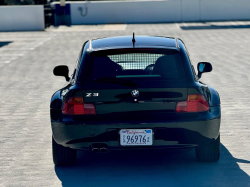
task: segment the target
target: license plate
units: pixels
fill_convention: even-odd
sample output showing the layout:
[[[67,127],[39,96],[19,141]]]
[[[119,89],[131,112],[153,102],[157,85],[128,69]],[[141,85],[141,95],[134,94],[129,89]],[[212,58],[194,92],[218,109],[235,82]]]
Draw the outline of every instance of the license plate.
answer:
[[[120,145],[125,146],[135,146],[152,145],[152,129],[121,129],[120,132]]]

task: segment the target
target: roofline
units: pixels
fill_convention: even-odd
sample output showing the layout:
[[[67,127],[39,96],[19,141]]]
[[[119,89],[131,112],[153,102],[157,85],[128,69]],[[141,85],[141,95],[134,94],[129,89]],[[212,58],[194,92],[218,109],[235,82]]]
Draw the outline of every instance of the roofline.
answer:
[[[88,47],[87,52],[98,51],[102,50],[115,49],[120,49],[124,48],[125,49],[132,48],[131,46],[113,46],[105,47],[95,48],[95,50],[92,46],[92,39],[91,39],[87,42],[89,42],[89,49]],[[169,49],[174,49],[174,47],[172,46],[167,46],[161,45],[159,46],[155,45],[143,46],[137,45],[139,46],[134,45],[136,46],[133,46],[133,48],[156,48]],[[147,36],[150,37],[158,37],[167,38],[175,40],[175,44],[176,44],[175,46],[177,50],[180,50],[179,43],[178,45],[178,40],[179,38],[172,37],[158,36]],[[107,38],[113,38],[111,37],[106,37],[102,38],[98,38],[93,40],[101,40]],[[126,37],[125,35],[124,37]]]
[[[175,47],[167,46],[151,46],[153,45],[149,46],[134,46],[136,47],[130,46],[115,46],[107,47],[97,48],[93,49],[92,46],[92,45],[90,42],[88,50],[86,51],[89,53],[100,51],[108,50],[123,49],[147,49],[145,48],[150,49],[167,49],[180,51],[180,49],[179,45]],[[91,42],[91,40],[89,41]]]
[[[175,39],[175,37],[171,37],[161,36],[145,35],[137,35],[134,37],[153,37],[160,38],[158,37],[163,38]],[[125,37],[131,37],[132,39],[131,35],[126,35],[122,36],[117,36],[105,37],[92,39],[93,41],[96,40],[100,40],[110,38]]]

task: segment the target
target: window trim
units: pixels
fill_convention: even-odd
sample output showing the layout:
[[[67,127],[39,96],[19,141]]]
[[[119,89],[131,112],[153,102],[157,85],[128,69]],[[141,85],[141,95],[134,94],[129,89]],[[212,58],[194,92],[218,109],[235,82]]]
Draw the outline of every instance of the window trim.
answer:
[[[197,76],[193,65],[191,60],[190,55],[184,43],[185,49],[185,51],[187,55],[189,62],[189,63],[191,67],[192,73],[195,81],[197,82],[198,80],[198,76]]]
[[[76,79],[78,75],[80,64],[83,54],[83,52],[84,46],[83,46],[78,56],[75,66],[74,71],[71,77],[70,82],[72,85],[76,83]]]

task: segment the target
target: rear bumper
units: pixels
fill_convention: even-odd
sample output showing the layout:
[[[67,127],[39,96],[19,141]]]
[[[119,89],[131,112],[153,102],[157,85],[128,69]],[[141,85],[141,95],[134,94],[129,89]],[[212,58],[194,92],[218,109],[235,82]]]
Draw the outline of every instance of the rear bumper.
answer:
[[[211,107],[209,112],[205,112],[195,119],[191,120],[184,120],[176,122],[172,121],[160,122],[154,122],[150,121],[141,123],[137,122],[125,123],[104,122],[94,123],[89,122],[73,121],[70,119],[65,118],[57,121],[51,120],[53,136],[57,143],[69,148],[78,149],[89,150],[93,144],[98,144],[107,146],[110,150],[115,149],[125,150],[128,149],[149,149],[178,148],[199,146],[208,144],[216,140],[219,135],[220,123],[220,105],[215,107]],[[153,146],[129,147],[120,146],[119,135],[120,129],[153,129]]]

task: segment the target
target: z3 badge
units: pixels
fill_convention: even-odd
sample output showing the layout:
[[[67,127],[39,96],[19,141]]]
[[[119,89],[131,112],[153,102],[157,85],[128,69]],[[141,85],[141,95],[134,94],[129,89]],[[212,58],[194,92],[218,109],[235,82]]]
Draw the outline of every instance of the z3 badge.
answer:
[[[95,97],[98,97],[99,95],[99,93],[86,93],[86,97],[93,97],[91,96]]]

